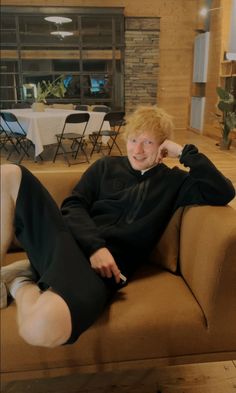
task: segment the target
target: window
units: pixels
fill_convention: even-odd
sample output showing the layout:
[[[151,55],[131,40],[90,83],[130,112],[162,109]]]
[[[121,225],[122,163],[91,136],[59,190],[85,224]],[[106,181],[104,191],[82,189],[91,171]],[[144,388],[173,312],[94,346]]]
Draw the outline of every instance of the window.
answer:
[[[38,82],[45,80],[53,80],[60,75],[64,75],[64,81],[67,91],[64,98],[55,100],[50,99],[48,103],[57,101],[92,104],[106,104],[114,108],[122,109],[124,105],[123,90],[124,26],[123,8],[92,8],[70,7],[66,8],[38,7],[2,7],[1,18],[1,68],[0,72],[1,80],[1,108],[10,108],[14,102],[24,100],[33,101],[33,91]],[[57,15],[62,18],[63,23],[56,23],[51,17]]]

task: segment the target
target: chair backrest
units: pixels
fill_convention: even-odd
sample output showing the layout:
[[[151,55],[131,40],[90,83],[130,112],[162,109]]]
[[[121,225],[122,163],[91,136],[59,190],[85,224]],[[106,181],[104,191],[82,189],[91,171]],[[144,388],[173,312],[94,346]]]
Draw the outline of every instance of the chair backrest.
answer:
[[[0,114],[4,121],[7,122],[16,122],[18,121],[16,117],[13,113],[9,112],[1,112]]]
[[[102,106],[102,105],[100,106],[94,106],[92,110],[92,111],[97,112],[103,112],[107,113],[111,111],[111,108],[107,106]]]
[[[19,122],[17,118],[13,113],[9,112],[0,112],[0,115],[1,117],[4,121],[8,128],[8,129],[11,133],[20,134],[26,136],[26,132],[23,128]],[[17,126],[17,128],[10,128],[12,127],[8,124],[11,123],[15,123]]]
[[[89,108],[88,105],[84,105],[80,104],[82,105],[77,105],[75,108],[75,110],[86,111],[88,111]]]
[[[109,122],[112,128],[113,127],[118,126],[120,128],[124,123],[125,112],[121,111],[113,111],[115,112],[110,112],[105,115],[103,121],[109,121]]]
[[[61,135],[61,139],[64,134],[66,130],[66,125],[69,124],[80,124],[84,123],[84,127],[82,132],[80,134],[84,135],[90,118],[90,114],[88,113],[75,113],[68,115],[65,120]]]
[[[68,115],[65,120],[65,123],[81,123],[88,122],[89,118],[90,118],[90,114],[88,113],[75,113]]]

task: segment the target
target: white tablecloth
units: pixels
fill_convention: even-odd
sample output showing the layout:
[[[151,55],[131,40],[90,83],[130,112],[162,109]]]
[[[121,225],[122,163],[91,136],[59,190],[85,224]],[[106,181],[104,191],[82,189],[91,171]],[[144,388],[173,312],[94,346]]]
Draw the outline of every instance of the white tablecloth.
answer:
[[[35,146],[35,156],[38,156],[44,150],[44,146],[52,144],[57,142],[55,135],[61,133],[65,120],[66,116],[72,113],[81,113],[80,111],[56,109],[47,109],[43,112],[33,112],[31,108],[25,109],[11,109],[2,111],[10,112],[14,114],[27,133],[27,138],[33,142]],[[85,113],[90,113],[90,118],[86,130],[86,136],[94,131],[98,131],[105,115],[103,112],[82,112]],[[83,124],[67,124],[66,131],[71,132],[81,132],[83,128]],[[103,129],[109,130],[110,126],[109,122],[105,122]]]

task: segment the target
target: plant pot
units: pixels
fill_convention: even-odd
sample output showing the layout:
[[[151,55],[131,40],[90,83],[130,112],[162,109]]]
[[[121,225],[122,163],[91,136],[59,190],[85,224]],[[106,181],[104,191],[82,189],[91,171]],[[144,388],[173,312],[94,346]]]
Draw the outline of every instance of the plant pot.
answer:
[[[232,139],[228,139],[226,140],[222,138],[220,141],[219,147],[220,145],[220,150],[229,150],[230,148],[231,142],[232,144]]]
[[[36,102],[32,104],[32,110],[35,112],[43,112],[45,110],[44,107],[44,103],[38,102]]]

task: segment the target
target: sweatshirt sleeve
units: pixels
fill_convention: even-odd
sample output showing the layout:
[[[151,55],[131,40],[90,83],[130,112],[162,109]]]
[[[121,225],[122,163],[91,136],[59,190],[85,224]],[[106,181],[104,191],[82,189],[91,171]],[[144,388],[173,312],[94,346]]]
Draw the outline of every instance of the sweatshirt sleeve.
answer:
[[[235,197],[235,190],[230,180],[224,176],[206,156],[198,151],[197,147],[190,144],[185,146],[180,157],[180,163],[187,167],[191,168],[190,169],[181,188],[176,206],[180,206],[192,204],[226,205],[228,203]]]
[[[80,180],[72,191],[72,195],[65,199],[62,204],[61,209],[64,221],[71,232],[73,236],[84,252],[88,257],[93,254],[97,250],[105,246],[105,240],[100,237],[98,228],[90,215],[90,210],[92,207],[94,201],[98,198],[101,180],[104,167],[104,160],[102,159],[92,164],[82,176]]]

